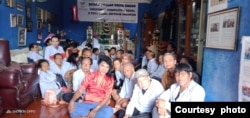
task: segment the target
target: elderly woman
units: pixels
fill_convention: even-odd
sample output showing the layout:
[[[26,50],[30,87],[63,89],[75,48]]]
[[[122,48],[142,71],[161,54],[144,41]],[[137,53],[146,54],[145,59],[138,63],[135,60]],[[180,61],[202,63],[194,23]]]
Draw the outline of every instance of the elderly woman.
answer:
[[[165,67],[167,71],[164,72],[162,76],[161,82],[165,90],[167,90],[172,84],[176,82],[175,78],[174,69],[175,71],[175,66],[177,62],[176,57],[176,55],[172,53],[165,53],[163,57],[163,59],[164,67]]]
[[[181,101],[183,102],[196,101],[196,102],[200,101],[204,101],[205,96],[205,92],[203,88],[198,84],[192,80],[192,72],[193,72],[192,68],[189,64],[181,63],[177,65],[176,66],[175,71],[175,75],[177,83],[173,84],[170,88],[160,95],[160,96],[156,101],[156,107],[153,111],[153,118],[163,117],[164,118],[169,117],[170,113],[170,104],[169,102]]]
[[[98,118],[111,118],[113,113],[113,109],[109,106],[106,105],[109,101],[111,94],[114,82],[113,78],[111,78],[110,73],[112,63],[110,58],[106,56],[103,56],[99,59],[98,64],[98,70],[87,74],[87,75],[82,83],[81,83],[80,87],[75,93],[69,104],[68,108],[70,113],[70,117],[73,118],[79,117]],[[83,102],[75,102],[82,94],[85,90],[86,91],[85,95],[83,99]]]

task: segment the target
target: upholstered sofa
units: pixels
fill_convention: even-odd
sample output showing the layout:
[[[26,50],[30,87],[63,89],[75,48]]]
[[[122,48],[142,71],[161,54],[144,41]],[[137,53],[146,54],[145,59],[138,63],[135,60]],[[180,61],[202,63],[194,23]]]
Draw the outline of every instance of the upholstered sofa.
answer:
[[[9,41],[7,40],[0,39],[0,91],[0,95],[2,98],[2,103],[3,109],[7,110],[8,109],[25,109],[29,104],[30,103],[36,98],[39,92],[38,81],[39,83],[39,78],[38,78],[36,65],[33,63],[18,63],[11,61],[11,58],[9,48]]]
[[[1,118],[3,113],[2,100],[1,95],[0,97],[0,118]]]

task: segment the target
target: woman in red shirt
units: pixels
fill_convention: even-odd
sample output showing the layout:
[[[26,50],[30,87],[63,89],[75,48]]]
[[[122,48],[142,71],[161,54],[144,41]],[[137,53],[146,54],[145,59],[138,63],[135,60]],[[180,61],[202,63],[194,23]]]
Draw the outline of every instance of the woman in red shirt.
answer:
[[[89,73],[85,78],[80,87],[76,92],[70,102],[68,108],[70,113],[70,117],[72,118],[79,117],[98,118],[111,118],[113,114],[113,110],[111,106],[106,105],[109,101],[111,95],[112,89],[114,82],[113,78],[111,78],[110,73],[112,66],[112,62],[110,58],[106,56],[101,56],[98,62],[98,70],[94,72]],[[83,102],[75,102],[82,94],[85,90],[87,92],[86,93],[84,97]]]

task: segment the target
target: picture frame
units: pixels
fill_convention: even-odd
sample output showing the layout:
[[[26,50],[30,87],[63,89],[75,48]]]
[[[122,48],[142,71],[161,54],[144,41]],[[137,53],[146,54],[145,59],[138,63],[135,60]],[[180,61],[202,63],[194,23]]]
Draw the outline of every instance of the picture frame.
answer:
[[[17,24],[18,26],[22,26],[24,23],[24,16],[19,14],[17,16]]]
[[[213,48],[229,50],[236,50],[237,39],[238,35],[238,29],[239,15],[240,9],[239,7],[236,7],[232,8],[215,12],[208,14],[207,21],[207,29],[206,42],[205,47],[208,48]]]
[[[24,8],[24,6],[21,2],[17,2],[16,7],[17,10],[23,12]]]
[[[26,24],[27,32],[32,32],[33,22],[31,21],[27,21]]]
[[[38,20],[42,20],[42,9],[40,7],[36,7],[36,19]]]
[[[16,27],[17,23],[17,18],[16,14],[10,14],[10,27]]]
[[[31,7],[32,5],[32,1],[30,0],[26,0],[25,8],[26,14],[25,12],[26,17],[26,21],[31,21],[32,15],[32,11]]]
[[[31,20],[32,11],[31,10],[31,6],[30,5],[26,5],[26,18],[27,20]]]
[[[7,6],[11,8],[14,8],[15,6],[15,0],[5,0],[6,7]]]
[[[26,46],[26,41],[27,29],[23,27],[19,27],[18,30],[18,46]]]

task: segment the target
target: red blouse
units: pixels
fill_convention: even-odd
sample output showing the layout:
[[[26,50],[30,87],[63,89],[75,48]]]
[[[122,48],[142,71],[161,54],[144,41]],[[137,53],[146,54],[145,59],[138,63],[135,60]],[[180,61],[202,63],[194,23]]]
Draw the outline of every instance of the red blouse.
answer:
[[[114,82],[113,78],[112,78],[108,76],[104,76],[103,80],[98,80],[101,81],[99,86],[98,84],[97,77],[98,77],[99,71],[89,73],[85,78],[84,81],[82,81],[80,88],[81,90],[85,90],[86,88],[86,93],[84,99],[84,101],[89,102],[98,102],[98,103],[105,99],[105,98],[107,95],[111,95],[112,90]]]

